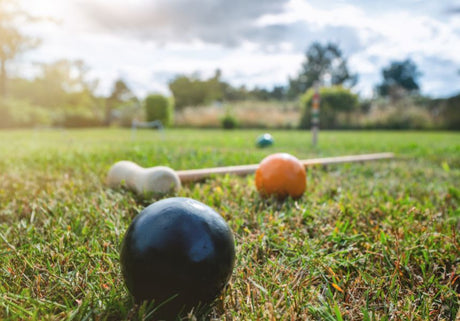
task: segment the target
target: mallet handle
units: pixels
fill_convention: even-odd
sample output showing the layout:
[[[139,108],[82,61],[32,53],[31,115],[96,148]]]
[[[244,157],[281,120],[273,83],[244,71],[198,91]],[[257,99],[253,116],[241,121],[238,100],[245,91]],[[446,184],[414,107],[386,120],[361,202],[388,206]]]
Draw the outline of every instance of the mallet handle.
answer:
[[[230,174],[241,175],[241,176],[250,174],[256,171],[258,167],[258,164],[247,165],[231,166],[188,170],[176,171],[182,183],[187,182],[200,180],[209,176],[217,174]],[[394,157],[394,153],[377,153],[373,154],[355,155],[334,157],[300,160],[300,161],[304,166],[319,165],[324,165],[353,162],[360,162],[385,159],[390,159]]]

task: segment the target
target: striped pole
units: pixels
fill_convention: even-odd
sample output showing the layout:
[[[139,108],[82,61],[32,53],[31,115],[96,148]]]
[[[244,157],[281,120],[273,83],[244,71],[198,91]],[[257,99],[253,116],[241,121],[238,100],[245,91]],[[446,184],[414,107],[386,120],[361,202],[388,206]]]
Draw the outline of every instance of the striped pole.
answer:
[[[312,143],[314,147],[316,147],[318,138],[319,128],[319,108],[320,102],[319,85],[317,82],[314,87],[314,93],[312,103],[312,123],[311,121],[312,129]]]

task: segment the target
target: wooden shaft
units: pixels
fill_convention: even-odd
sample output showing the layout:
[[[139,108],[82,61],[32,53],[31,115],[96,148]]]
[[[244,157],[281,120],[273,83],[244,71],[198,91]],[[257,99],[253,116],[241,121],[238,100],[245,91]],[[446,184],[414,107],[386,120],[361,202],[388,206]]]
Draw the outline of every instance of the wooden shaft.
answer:
[[[188,170],[176,171],[182,183],[200,180],[215,174],[233,174],[242,176],[250,174],[256,171],[259,165],[257,164],[247,165],[231,166]],[[355,155],[334,157],[300,160],[300,161],[304,166],[337,164],[341,163],[358,162],[377,160],[394,158],[394,153],[377,153],[373,154]]]

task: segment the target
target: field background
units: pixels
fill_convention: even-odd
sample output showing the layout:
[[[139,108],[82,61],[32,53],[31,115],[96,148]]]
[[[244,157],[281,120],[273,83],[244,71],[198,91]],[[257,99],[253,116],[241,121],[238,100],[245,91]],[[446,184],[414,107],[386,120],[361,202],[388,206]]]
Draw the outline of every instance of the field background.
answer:
[[[396,152],[397,159],[390,161],[308,168],[307,190],[303,199],[281,203],[262,200],[255,190],[253,176],[244,177],[224,176],[185,186],[177,195],[196,199],[213,207],[227,220],[235,235],[237,258],[231,283],[209,316],[217,320],[296,320],[307,319],[332,320],[454,320],[459,310],[460,270],[460,133],[408,132],[337,131],[321,132],[319,146],[313,150],[309,131],[271,131],[276,144],[268,149],[256,149],[254,143],[261,130],[243,130],[239,131],[167,129],[163,132],[147,130],[95,129],[91,130],[32,130],[0,131],[0,319],[90,319],[105,320],[140,319],[153,315],[151,307],[134,307],[123,283],[119,263],[119,247],[123,236],[132,219],[153,200],[141,200],[130,192],[110,190],[104,184],[106,172],[114,162],[124,159],[135,161],[143,166],[166,165],[178,170],[216,166],[257,163],[266,155],[276,152],[288,152],[300,158],[321,157],[388,151]]]

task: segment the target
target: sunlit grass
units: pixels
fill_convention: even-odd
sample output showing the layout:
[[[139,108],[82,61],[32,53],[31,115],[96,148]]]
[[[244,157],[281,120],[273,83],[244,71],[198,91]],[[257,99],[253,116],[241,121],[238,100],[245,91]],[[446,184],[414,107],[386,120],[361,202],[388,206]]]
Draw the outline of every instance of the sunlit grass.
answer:
[[[275,141],[274,148],[257,150],[253,144],[260,131],[196,131],[192,130],[138,131],[112,130],[38,131],[2,131],[0,137],[0,319],[141,319],[151,311],[151,307],[138,308],[134,306],[123,283],[119,263],[119,246],[129,223],[151,200],[141,200],[129,192],[109,190],[104,183],[107,170],[116,160],[129,159],[143,166],[167,165],[175,169],[257,163],[266,155],[276,152],[288,152],[300,158],[321,157],[387,151],[397,153],[396,160],[357,164],[348,164],[308,169],[307,193],[300,200],[281,203],[261,200],[255,190],[253,176],[243,177],[223,176],[186,186],[176,195],[194,198],[211,206],[225,217],[235,234],[237,259],[231,283],[211,313],[211,318],[229,320],[305,320],[380,320],[384,319],[437,320],[454,320],[459,307],[460,275],[460,135],[455,133],[381,132],[321,132],[319,148],[312,149],[310,133],[298,131],[272,131]]]

